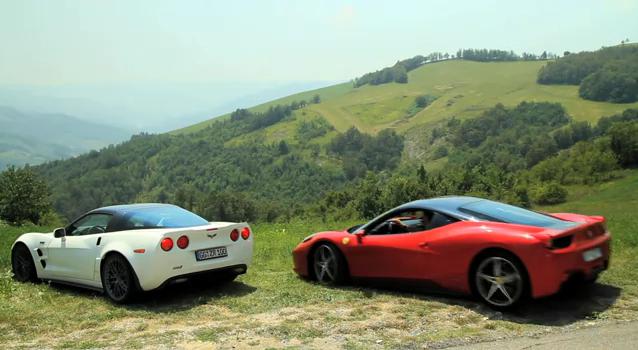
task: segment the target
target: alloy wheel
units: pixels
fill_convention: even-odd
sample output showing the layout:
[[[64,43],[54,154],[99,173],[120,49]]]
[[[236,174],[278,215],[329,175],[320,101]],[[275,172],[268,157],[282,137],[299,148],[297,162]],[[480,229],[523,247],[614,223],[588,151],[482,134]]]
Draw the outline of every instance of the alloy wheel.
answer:
[[[314,267],[315,275],[318,281],[322,283],[334,283],[337,279],[338,269],[338,265],[337,256],[333,248],[329,246],[324,244],[317,248],[314,254]]]
[[[127,265],[120,259],[111,259],[105,268],[105,288],[110,297],[111,297],[115,300],[121,300],[126,297],[130,287],[130,276]]]
[[[497,307],[507,307],[513,305],[520,299],[523,293],[524,283],[521,273],[516,265],[507,259],[502,257],[489,257],[481,262],[477,269],[475,277],[475,281],[478,292],[485,301]]]

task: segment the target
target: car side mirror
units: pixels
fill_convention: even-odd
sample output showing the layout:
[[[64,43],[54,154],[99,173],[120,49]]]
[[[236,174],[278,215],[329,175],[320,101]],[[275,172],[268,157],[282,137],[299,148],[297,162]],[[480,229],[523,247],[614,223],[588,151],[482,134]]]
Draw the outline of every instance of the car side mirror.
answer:
[[[361,229],[363,230],[359,230],[354,233],[354,235],[358,238],[356,239],[360,242],[363,236],[367,235],[366,234],[365,230]]]
[[[54,230],[54,237],[57,238],[65,237],[66,235],[66,231],[64,227],[60,228],[58,228]]]

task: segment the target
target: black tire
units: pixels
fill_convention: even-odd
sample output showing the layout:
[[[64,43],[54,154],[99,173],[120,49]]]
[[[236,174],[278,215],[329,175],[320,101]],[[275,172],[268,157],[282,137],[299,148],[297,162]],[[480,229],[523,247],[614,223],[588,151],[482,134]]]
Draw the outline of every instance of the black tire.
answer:
[[[519,260],[511,254],[495,251],[481,256],[475,263],[470,279],[474,293],[480,300],[489,306],[497,310],[509,310],[518,306],[528,299],[530,292],[528,277],[526,270]]]
[[[38,282],[37,274],[34,261],[32,256],[28,248],[23,244],[17,244],[14,248],[12,252],[12,270],[14,279],[20,282]]]
[[[347,264],[345,259],[339,249],[331,243],[319,243],[312,251],[312,255],[310,261],[310,270],[312,268],[313,278],[321,284],[336,285],[344,283],[347,279],[348,275]]]
[[[139,288],[137,282],[134,272],[127,260],[122,256],[118,254],[112,254],[107,256],[102,265],[101,270],[101,279],[104,292],[113,302],[123,304],[131,301],[135,299],[139,292]]]

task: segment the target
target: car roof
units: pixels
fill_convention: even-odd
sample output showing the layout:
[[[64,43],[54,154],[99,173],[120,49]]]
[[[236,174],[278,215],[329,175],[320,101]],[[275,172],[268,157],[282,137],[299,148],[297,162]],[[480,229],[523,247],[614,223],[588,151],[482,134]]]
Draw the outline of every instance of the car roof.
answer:
[[[171,204],[155,203],[139,203],[135,204],[117,205],[103,207],[95,209],[88,213],[96,213],[123,214],[134,211],[142,209],[156,208],[169,207],[177,207]]]
[[[461,218],[467,219],[470,217],[465,213],[459,211],[459,208],[470,203],[486,200],[485,199],[476,197],[466,196],[445,196],[433,198],[418,200],[403,204],[396,209],[419,208],[438,211],[443,213]]]

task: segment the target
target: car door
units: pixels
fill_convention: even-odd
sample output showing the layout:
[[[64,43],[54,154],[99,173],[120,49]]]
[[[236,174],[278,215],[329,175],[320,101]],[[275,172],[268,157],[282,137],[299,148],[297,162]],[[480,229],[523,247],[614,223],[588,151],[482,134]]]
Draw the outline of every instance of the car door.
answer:
[[[385,224],[389,218],[407,216],[406,211],[391,214],[381,219],[375,224],[369,225],[370,231],[362,236],[357,236],[354,243],[348,246],[349,267],[352,274],[356,276],[378,278],[424,279],[425,257],[427,251],[424,247],[425,235],[424,231],[397,232]],[[409,220],[413,220],[410,213]]]
[[[418,233],[386,234],[366,235],[358,238],[350,251],[349,266],[353,275],[364,277],[381,278],[424,279],[425,259],[426,253],[421,245],[424,238],[423,231]]]
[[[416,210],[426,214],[425,221],[415,225],[417,219],[413,217],[414,210],[409,210],[407,216],[405,211],[391,214],[379,221],[378,225],[392,218],[405,217],[409,232],[394,232],[389,228],[376,229],[370,226],[370,233],[358,237],[348,252],[351,273],[356,276],[376,278],[394,278],[416,280],[436,280],[438,275],[437,271],[445,270],[443,259],[437,246],[446,239],[447,233],[445,226],[455,221],[451,218],[437,212],[431,211]]]
[[[95,263],[103,234],[107,231],[108,226],[113,216],[105,213],[92,213],[84,216],[67,227],[67,232],[65,237],[54,238],[50,243],[47,250],[48,256],[46,268],[53,278],[80,280],[94,280]]]

